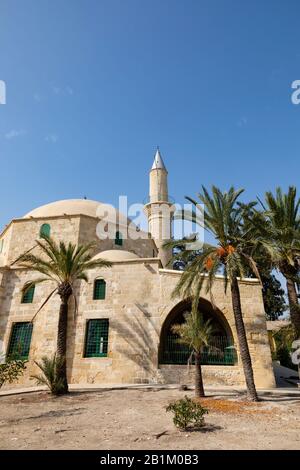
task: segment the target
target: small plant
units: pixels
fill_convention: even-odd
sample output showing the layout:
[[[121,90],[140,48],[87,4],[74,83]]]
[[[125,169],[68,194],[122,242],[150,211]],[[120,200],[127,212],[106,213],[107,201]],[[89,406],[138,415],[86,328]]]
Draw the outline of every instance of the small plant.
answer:
[[[201,363],[201,356],[204,349],[208,347],[213,333],[213,327],[210,320],[206,321],[203,320],[203,316],[198,310],[195,312],[186,312],[184,315],[185,323],[173,325],[172,330],[174,334],[179,336],[178,342],[186,345],[193,351],[193,355],[195,359],[195,397],[204,397],[205,393],[203,383]]]
[[[15,381],[21,376],[23,375],[24,371],[26,368],[26,363],[27,361],[10,358],[5,362],[0,364],[0,388],[6,383],[11,383]]]
[[[43,373],[39,375],[32,375],[30,378],[36,381],[36,385],[46,385],[49,389],[52,394],[57,396],[65,393],[65,387],[64,380],[60,377],[58,372],[60,369],[64,361],[64,359],[57,357],[55,353],[52,357],[43,356],[40,362],[35,361],[35,363]]]
[[[176,427],[182,430],[186,430],[189,428],[199,428],[203,427],[205,423],[204,416],[206,414],[208,414],[208,410],[199,403],[185,396],[184,398],[177,401],[171,403],[166,407],[166,411],[174,413],[173,422]]]

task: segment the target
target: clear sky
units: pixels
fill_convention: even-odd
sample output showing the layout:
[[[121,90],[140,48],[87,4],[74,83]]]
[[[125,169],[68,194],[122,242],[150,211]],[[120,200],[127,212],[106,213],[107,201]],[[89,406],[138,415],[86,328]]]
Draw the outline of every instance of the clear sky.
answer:
[[[290,184],[297,184],[299,177],[300,107],[291,103],[291,83],[300,78],[300,2],[296,0],[57,0],[0,0],[0,79],[5,81],[7,88],[7,105],[0,105],[0,191],[1,199],[0,226],[39,205],[59,199],[83,197],[116,204],[120,193],[128,196],[130,203],[143,201],[148,192],[148,171],[152,163],[155,147],[159,145],[169,172],[170,194],[180,203],[185,195],[195,196],[202,184],[215,184],[226,190],[231,184],[248,189],[245,198],[251,199],[280,184],[284,189]]]

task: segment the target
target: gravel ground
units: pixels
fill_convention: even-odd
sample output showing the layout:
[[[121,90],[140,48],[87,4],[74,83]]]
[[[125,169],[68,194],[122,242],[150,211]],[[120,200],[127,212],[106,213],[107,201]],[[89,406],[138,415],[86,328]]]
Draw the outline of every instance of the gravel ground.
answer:
[[[295,397],[271,396],[256,404],[246,404],[241,397],[210,396],[202,402],[210,411],[206,418],[206,425],[201,431],[183,432],[176,429],[172,422],[172,415],[165,412],[165,407],[169,402],[187,395],[193,397],[193,392],[183,392],[179,390],[165,390],[161,389],[145,390],[128,389],[98,392],[72,393],[65,397],[53,398],[45,392],[40,392],[17,396],[0,396],[0,449],[129,449],[150,449],[154,450],[163,449],[171,450],[182,449],[192,450],[201,449],[300,449],[300,398]]]

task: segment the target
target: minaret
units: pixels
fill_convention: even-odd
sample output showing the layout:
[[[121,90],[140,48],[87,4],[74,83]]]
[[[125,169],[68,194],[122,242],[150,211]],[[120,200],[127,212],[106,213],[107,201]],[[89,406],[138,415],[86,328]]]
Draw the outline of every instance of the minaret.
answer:
[[[164,164],[159,148],[157,149],[152,167],[150,171],[150,178],[149,201],[145,206],[145,210],[148,218],[148,229],[158,248],[158,256],[162,263],[163,267],[166,267],[172,256],[172,250],[163,248],[164,243],[172,237],[172,232],[173,204],[169,201],[168,190],[168,173]]]

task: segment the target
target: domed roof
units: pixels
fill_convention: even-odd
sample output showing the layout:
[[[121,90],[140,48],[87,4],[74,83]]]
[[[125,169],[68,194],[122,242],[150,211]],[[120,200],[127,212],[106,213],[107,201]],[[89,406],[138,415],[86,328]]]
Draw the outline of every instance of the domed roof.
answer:
[[[108,261],[114,262],[115,261],[123,261],[128,260],[139,259],[139,256],[132,252],[127,251],[123,250],[119,250],[115,249],[117,250],[107,250],[96,254],[93,258],[93,260],[100,259],[98,258],[104,259]]]
[[[100,218],[104,217],[109,221],[114,221],[117,217],[119,223],[127,224],[128,219],[111,205],[92,200],[82,199],[69,199],[67,200],[60,200],[39,207],[27,213],[23,218],[27,218],[31,217],[36,218],[41,218],[68,215],[78,215],[80,214]]]

